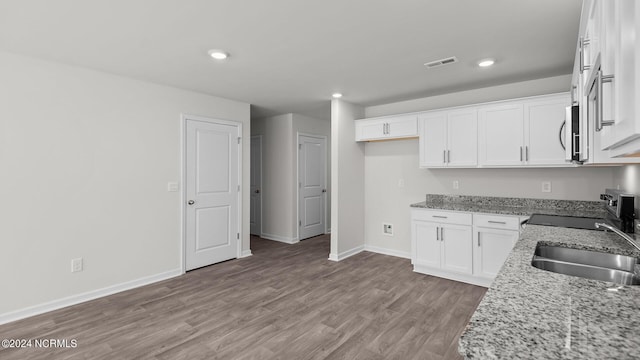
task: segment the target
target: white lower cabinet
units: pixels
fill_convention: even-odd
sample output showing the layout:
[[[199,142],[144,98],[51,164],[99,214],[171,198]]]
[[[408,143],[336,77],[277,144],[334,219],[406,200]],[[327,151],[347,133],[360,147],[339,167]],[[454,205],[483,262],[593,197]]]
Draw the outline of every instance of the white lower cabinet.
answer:
[[[485,228],[474,226],[473,273],[476,276],[489,280],[489,282],[493,280],[504,263],[519,237],[519,232],[512,230],[505,230]]]
[[[489,286],[508,256],[519,236],[520,220],[517,216],[492,215],[449,211],[417,209],[412,209],[412,261],[415,272],[423,273],[482,286]]]

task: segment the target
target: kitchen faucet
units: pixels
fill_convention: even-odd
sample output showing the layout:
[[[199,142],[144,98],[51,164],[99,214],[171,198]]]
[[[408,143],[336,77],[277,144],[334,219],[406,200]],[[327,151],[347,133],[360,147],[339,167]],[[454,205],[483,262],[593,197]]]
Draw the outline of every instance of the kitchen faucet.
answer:
[[[623,238],[632,245],[638,250],[640,251],[640,245],[636,244],[634,239],[630,236],[621,231],[615,227],[605,223],[595,223],[595,227],[598,228],[603,227],[612,231]]]

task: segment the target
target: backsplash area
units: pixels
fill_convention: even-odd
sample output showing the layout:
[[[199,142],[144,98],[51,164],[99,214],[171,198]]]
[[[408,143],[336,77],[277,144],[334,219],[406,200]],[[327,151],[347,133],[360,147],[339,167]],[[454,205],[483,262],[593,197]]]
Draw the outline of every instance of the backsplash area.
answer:
[[[635,202],[636,210],[636,218],[640,217],[640,165],[628,165],[621,167],[617,168],[614,172],[614,187],[620,186],[618,187],[623,190],[629,193],[636,194]]]

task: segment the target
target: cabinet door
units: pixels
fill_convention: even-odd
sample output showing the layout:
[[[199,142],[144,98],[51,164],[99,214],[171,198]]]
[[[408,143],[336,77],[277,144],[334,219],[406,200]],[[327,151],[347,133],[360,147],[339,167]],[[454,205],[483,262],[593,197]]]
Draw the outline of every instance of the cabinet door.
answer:
[[[419,121],[420,137],[419,141],[420,147],[420,167],[441,167],[445,166],[447,121],[447,114],[443,112],[426,114],[419,117]]]
[[[637,100],[640,95],[640,36],[636,36],[640,31],[640,4],[636,1],[615,1],[613,21],[615,21],[614,49],[615,64],[613,68],[603,69],[603,76],[613,76],[613,92],[607,90],[607,84],[611,88],[611,83],[604,84],[601,97],[604,107],[603,116],[604,120],[613,120],[614,124],[610,126],[609,131],[603,131],[602,140],[602,149],[614,149],[628,142],[640,137],[640,107]],[[606,111],[608,102],[613,104],[613,116],[609,117]]]
[[[519,237],[519,232],[510,230],[488,229],[484,228],[474,227],[473,242],[473,275],[491,279],[495,277],[505,261]]]
[[[434,223],[414,220],[412,222],[413,230],[412,228],[413,244],[415,257],[413,260],[415,264],[427,266],[435,268],[440,268],[441,264],[441,247],[438,234],[439,228],[438,224]]]
[[[565,149],[563,149],[561,141],[564,142],[565,138],[564,134],[561,130],[565,121],[566,107],[570,105],[570,99],[568,95],[562,95],[532,102],[525,103],[525,160],[528,165],[569,165],[565,160]]]
[[[518,166],[523,164],[524,149],[523,138],[524,123],[523,120],[523,104],[508,104],[482,108],[478,111],[479,117],[478,133],[479,163],[480,166]]]
[[[399,116],[387,119],[387,126],[388,136],[392,138],[411,137],[418,136],[417,125],[417,115],[408,115],[406,116]]]
[[[470,226],[450,225],[444,225],[440,224],[441,229],[442,261],[441,266],[443,270],[455,271],[459,273],[472,274],[472,235]]]
[[[385,133],[386,121],[382,120],[356,120],[355,125],[356,141],[362,141],[380,139],[388,137]]]
[[[477,119],[477,109],[466,109],[448,113],[447,132],[447,166],[452,167],[463,167],[476,166],[478,150],[477,143],[478,136]]]

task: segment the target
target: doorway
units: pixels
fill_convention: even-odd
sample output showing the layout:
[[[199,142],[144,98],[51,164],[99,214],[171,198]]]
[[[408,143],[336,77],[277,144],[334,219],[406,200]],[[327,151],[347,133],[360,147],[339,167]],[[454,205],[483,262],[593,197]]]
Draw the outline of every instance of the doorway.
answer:
[[[240,230],[241,212],[240,193],[242,178],[241,167],[241,145],[242,123],[191,116],[183,116],[183,151],[184,155],[183,164],[183,207],[184,267],[186,271],[209,265],[234,258],[240,257]]]
[[[261,226],[262,220],[262,152],[262,135],[254,135],[256,136],[251,136],[250,165],[250,234],[258,236],[262,236],[262,230]]]
[[[327,181],[326,176],[327,172],[326,165],[326,147],[327,140],[326,136],[315,135],[298,133],[298,221],[299,228],[298,237],[301,240],[326,233],[326,198],[327,192],[326,185]]]

